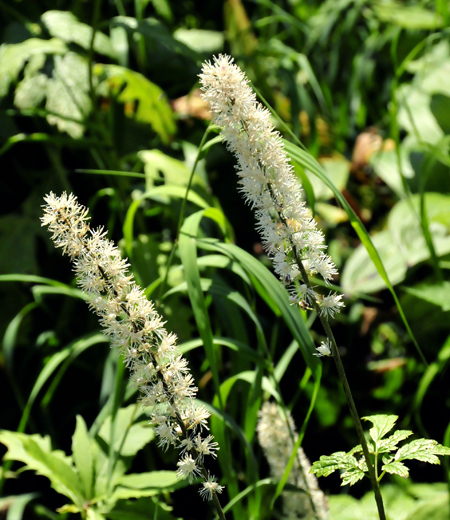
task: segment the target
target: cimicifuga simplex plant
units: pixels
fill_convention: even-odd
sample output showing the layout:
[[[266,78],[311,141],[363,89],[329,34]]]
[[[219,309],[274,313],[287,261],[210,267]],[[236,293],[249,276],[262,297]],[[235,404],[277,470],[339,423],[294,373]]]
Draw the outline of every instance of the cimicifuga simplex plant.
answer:
[[[283,509],[283,519],[289,519],[328,520],[328,505],[326,497],[319,487],[316,477],[310,473],[311,466],[302,448],[300,446],[287,482],[293,486],[293,490],[289,490],[282,493]],[[281,480],[292,453],[297,437],[293,420],[289,411],[286,412],[287,422],[280,406],[274,403],[265,402],[258,414],[259,418],[257,426],[258,440],[264,452],[270,467],[271,473],[275,479]]]
[[[316,356],[332,356],[335,362],[362,448],[381,520],[385,519],[384,507],[378,483],[361,423],[351,392],[337,346],[329,322],[343,306],[342,295],[331,292],[323,295],[316,292],[309,279],[311,275],[321,275],[327,285],[337,273],[336,267],[326,252],[323,233],[318,229],[310,210],[305,205],[300,184],[293,173],[293,168],[287,156],[280,136],[271,123],[269,110],[259,103],[244,73],[229,56],[221,55],[205,63],[199,76],[203,92],[202,97],[208,104],[213,116],[213,121],[221,130],[221,136],[227,147],[236,157],[239,189],[245,200],[255,212],[256,228],[261,235],[264,248],[273,263],[274,269],[289,292],[291,303],[316,310],[328,338],[318,346]]]
[[[197,390],[186,359],[180,354],[176,344],[176,335],[167,331],[162,318],[128,271],[129,265],[113,242],[107,239],[103,228],[91,229],[88,222],[88,210],[78,202],[75,196],[64,193],[59,197],[51,193],[45,197],[44,215],[40,221],[51,231],[53,243],[71,258],[79,287],[88,297],[90,309],[98,315],[105,334],[110,338],[111,346],[118,349],[130,370],[132,382],[139,388],[143,405],[151,408],[151,420],[158,438],[158,446],[165,450],[172,446],[180,450],[177,475],[192,482],[194,478],[201,477],[203,481],[199,493],[205,499],[213,500],[220,518],[225,519],[217,496],[223,489],[205,467],[204,460],[206,456],[216,457],[216,452],[219,448],[212,435],[208,434],[208,419],[210,414],[205,407],[193,403]]]
[[[387,438],[383,438],[393,427],[397,417],[382,415],[365,417],[375,425],[370,431],[373,442],[367,442],[329,322],[344,306],[341,295],[331,291],[326,294],[318,294],[308,278],[314,275],[321,275],[327,286],[337,273],[336,267],[327,253],[323,235],[303,200],[301,187],[293,172],[293,168],[286,154],[280,135],[271,124],[269,111],[258,102],[243,71],[227,55],[220,55],[211,62],[204,63],[200,77],[203,92],[202,97],[208,104],[213,115],[213,121],[221,130],[221,136],[227,147],[236,157],[239,189],[247,202],[255,212],[256,228],[261,235],[264,248],[273,263],[274,269],[289,292],[291,303],[315,310],[323,326],[327,339],[315,348],[317,357],[333,357],[357,432],[360,444],[347,453],[341,452],[323,457],[312,465],[311,471],[319,476],[326,476],[336,469],[344,470],[344,483],[354,483],[368,474],[374,492],[380,520],[386,519],[379,483],[385,473],[394,473],[403,476],[409,475],[401,460],[410,459],[439,463],[437,455],[450,455],[450,450],[433,440],[417,439],[398,449],[398,443],[413,433],[401,429]],[[260,415],[259,436],[262,445],[268,454],[268,432],[273,431],[274,438],[280,433],[265,426],[264,417],[270,410],[263,407]],[[286,414],[285,421],[290,440],[285,443],[293,448],[296,436],[290,416]],[[293,466],[295,473],[302,467],[302,456],[297,456],[298,463]],[[313,517],[320,519],[321,515],[313,511]],[[377,470],[382,457],[381,475]],[[302,485],[308,485],[305,477]]]

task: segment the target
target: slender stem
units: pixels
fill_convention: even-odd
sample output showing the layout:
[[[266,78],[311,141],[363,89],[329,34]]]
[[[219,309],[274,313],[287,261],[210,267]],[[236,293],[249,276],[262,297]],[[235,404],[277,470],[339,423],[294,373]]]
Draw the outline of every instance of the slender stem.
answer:
[[[343,389],[345,394],[352,418],[356,428],[368,469],[368,471],[376,501],[380,520],[386,520],[382,498],[378,483],[367,445],[362,426],[353,398],[336,342],[327,318],[321,314],[318,304],[314,300],[313,306],[317,313],[330,343],[332,353]],[[310,290],[312,288],[308,276],[301,260],[298,256],[294,248],[294,255],[304,281]]]
[[[327,317],[323,315],[317,302],[314,299],[312,305],[318,316],[331,346],[332,355],[334,359],[340,380],[345,394],[352,418],[356,428],[366,462],[376,501],[380,520],[386,520],[382,498],[373,464],[371,460],[370,455],[360,419],[353,398],[336,342],[330,326]],[[299,254],[289,235],[289,238],[295,260],[299,268],[303,281],[311,291],[312,287],[309,278]],[[274,207],[277,208],[276,197],[270,183],[267,183],[268,189],[274,202]],[[279,218],[286,229],[289,229],[286,219],[280,211],[276,210]]]

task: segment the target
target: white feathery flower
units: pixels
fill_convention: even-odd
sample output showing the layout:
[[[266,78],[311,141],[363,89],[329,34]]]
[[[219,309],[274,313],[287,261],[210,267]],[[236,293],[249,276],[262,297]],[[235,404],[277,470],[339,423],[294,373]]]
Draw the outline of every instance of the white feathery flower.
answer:
[[[292,417],[288,411],[285,417],[280,407],[274,403],[265,402],[258,414],[259,418],[257,427],[258,439],[269,464],[271,473],[276,480],[282,478],[298,437]],[[323,493],[318,486],[317,478],[309,472],[311,466],[302,448],[300,446],[287,482],[298,488],[298,492],[286,491],[282,493],[284,518],[305,518],[319,520],[327,520],[328,503]]]
[[[102,228],[92,230],[88,223],[88,210],[78,203],[75,195],[63,193],[59,198],[52,193],[45,197],[44,215],[41,219],[42,225],[49,226],[55,246],[63,249],[63,254],[68,254],[73,262],[78,285],[89,297],[89,308],[98,315],[104,334],[108,336],[113,347],[117,347],[124,356],[124,360],[131,373],[130,379],[141,391],[143,404],[152,408],[151,420],[155,425],[155,432],[158,438],[158,445],[166,451],[170,445],[181,449],[181,458],[178,464],[178,475],[190,479],[201,474],[205,454],[214,456],[218,447],[211,434],[202,439],[201,434],[203,428],[208,429],[207,421],[210,415],[204,407],[193,404],[197,391],[193,377],[189,372],[187,360],[180,355],[176,343],[176,335],[166,331],[162,317],[157,313],[152,302],[148,301],[143,291],[128,272],[129,265],[113,242],[108,240]]]
[[[328,296],[324,296],[323,299],[318,301],[321,311],[320,309],[321,314],[327,316],[331,316],[331,318],[334,318],[336,313],[340,312],[340,307],[346,306],[341,301],[343,295],[335,293],[333,294],[330,292]]]
[[[178,468],[177,473],[178,478],[183,479],[189,479],[189,482],[192,483],[193,479],[201,474],[200,468],[190,454],[185,454],[177,463]]]
[[[202,487],[199,491],[200,496],[205,500],[212,500],[214,494],[219,494],[223,492],[224,487],[219,485],[216,481],[214,475],[208,475],[207,481],[203,482]]]
[[[229,56],[220,55],[213,58],[213,62],[204,62],[200,76],[202,87],[202,97],[208,104],[213,114],[213,122],[220,127],[222,137],[227,147],[236,157],[239,190],[248,204],[255,209],[257,223],[256,227],[261,235],[263,247],[273,262],[275,271],[286,286],[295,288],[295,280],[305,285],[306,281],[302,279],[297,262],[303,262],[307,275],[320,274],[327,284],[337,273],[337,268],[326,253],[323,233],[316,229],[316,223],[302,199],[302,191],[286,153],[279,132],[271,125],[270,112],[258,102],[245,75]],[[307,301],[301,294],[296,299],[291,290],[291,301]],[[308,294],[312,302],[317,299]]]
[[[332,356],[332,353],[330,341],[327,337],[327,341],[325,342],[322,341],[320,346],[316,347],[317,352],[312,355],[314,355],[318,357],[328,357]]]

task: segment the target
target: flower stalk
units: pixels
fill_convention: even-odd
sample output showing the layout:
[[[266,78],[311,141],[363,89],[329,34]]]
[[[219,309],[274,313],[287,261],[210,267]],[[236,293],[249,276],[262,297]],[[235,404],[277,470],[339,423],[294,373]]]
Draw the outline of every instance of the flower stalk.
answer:
[[[316,293],[309,280],[309,276],[319,274],[327,285],[337,273],[336,266],[325,252],[326,248],[323,233],[317,229],[315,221],[302,199],[302,192],[285,151],[279,134],[270,123],[270,112],[256,101],[256,95],[248,85],[249,81],[241,69],[234,64],[232,57],[220,55],[212,61],[204,63],[200,77],[203,92],[202,97],[208,104],[213,114],[213,122],[221,128],[221,136],[227,147],[236,157],[239,189],[243,194],[245,201],[255,210],[256,228],[261,234],[263,246],[273,263],[274,269],[289,292],[291,303],[315,310],[323,326],[328,341],[317,348],[316,356],[332,355],[364,453],[379,513],[380,520],[385,520],[384,507],[360,421],[334,337],[327,318],[332,317],[343,307],[342,296],[331,292],[325,296]]]
[[[220,519],[225,518],[217,496],[223,489],[205,467],[204,456],[211,455],[214,459],[219,448],[212,435],[203,433],[209,430],[207,423],[210,414],[204,406],[195,406],[194,401],[197,391],[186,359],[181,356],[176,345],[176,335],[166,331],[161,317],[128,272],[129,265],[113,242],[106,239],[103,228],[92,230],[88,223],[88,210],[78,203],[75,195],[63,193],[59,198],[51,193],[45,197],[44,215],[41,219],[43,226],[49,226],[55,246],[63,249],[63,254],[67,254],[73,263],[78,285],[89,298],[90,309],[98,315],[104,333],[111,339],[111,346],[118,348],[131,372],[131,381],[140,389],[142,403],[152,409],[151,417],[158,439],[158,446],[166,450],[170,445],[180,450],[177,475],[181,478],[187,478],[191,482],[196,477],[202,477],[203,483],[200,494],[204,499],[213,500]]]

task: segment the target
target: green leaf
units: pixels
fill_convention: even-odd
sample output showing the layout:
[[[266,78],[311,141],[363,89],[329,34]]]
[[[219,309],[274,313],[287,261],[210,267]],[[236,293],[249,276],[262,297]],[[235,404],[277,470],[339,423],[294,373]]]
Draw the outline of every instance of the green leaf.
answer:
[[[5,96],[8,92],[9,88],[11,82],[16,81],[19,73],[29,59],[34,56],[44,54],[65,54],[67,48],[64,42],[56,37],[49,40],[44,40],[35,38],[31,38],[21,43],[8,45],[4,44],[0,47],[0,98]]]
[[[450,448],[444,447],[436,441],[431,439],[416,439],[401,447],[397,452],[394,459],[399,461],[408,459],[431,463],[432,464],[440,464],[440,459],[435,455],[450,455]]]
[[[35,470],[38,474],[49,478],[52,486],[57,492],[62,494],[71,499],[74,504],[81,510],[86,499],[81,487],[81,483],[71,463],[71,459],[59,451],[51,450],[49,439],[34,435],[30,436],[25,434],[2,430],[0,433],[0,442],[4,444],[8,447],[8,451],[4,458],[7,460],[17,460],[26,463],[26,469]]]
[[[39,496],[39,493],[28,493],[24,494],[0,498],[0,511],[7,512],[4,520],[23,520],[26,507],[32,500]]]
[[[354,456],[344,452],[336,452],[329,456],[321,456],[319,460],[313,463],[309,472],[314,474],[318,477],[324,476],[325,477],[337,470],[345,470],[341,475],[341,479],[343,479],[342,485],[348,484],[352,485],[364,477],[364,471],[368,471],[364,461],[359,465]]]
[[[439,496],[416,508],[414,512],[413,512],[404,519],[406,520],[447,520],[450,515],[450,510],[449,506],[448,493],[446,492]]]
[[[387,473],[399,475],[400,477],[407,478],[409,475],[409,471],[408,469],[402,462],[398,461],[394,461],[389,463],[382,466],[382,471],[386,471]]]
[[[450,282],[446,281],[443,281],[438,283],[427,283],[419,284],[413,287],[405,287],[402,289],[409,294],[423,300],[431,303],[442,308],[442,311],[446,312],[450,310]]]
[[[77,415],[76,420],[76,428],[72,440],[72,449],[73,459],[79,475],[82,484],[84,488],[84,494],[88,499],[92,498],[93,474],[94,469],[91,445],[92,441],[88,434],[86,424],[81,416]]]
[[[56,125],[59,131],[66,132],[75,139],[79,139],[84,134],[84,122],[91,110],[91,99],[89,95],[88,62],[85,58],[73,52],[69,52],[63,57],[55,56],[55,60],[52,78],[47,82],[47,99],[45,108],[49,111],[59,115],[54,115],[50,114],[46,117],[49,124]],[[77,122],[68,119],[75,119]]]
[[[91,47],[92,35],[92,27],[79,21],[74,14],[68,11],[62,11],[52,10],[44,13],[41,18],[51,36],[59,38],[64,41],[70,43],[75,43],[88,51]],[[93,47],[95,51],[114,59],[116,56],[109,38],[104,34],[96,30]]]
[[[179,249],[181,258],[184,268],[185,276],[188,287],[188,292],[196,323],[202,340],[212,373],[216,391],[220,386],[214,346],[213,345],[211,324],[205,302],[201,285],[199,269],[197,263],[197,248],[196,239],[203,216],[209,216],[213,217],[215,213],[221,213],[217,210],[211,211],[207,214],[204,209],[192,215],[186,219],[180,231],[179,244]]]
[[[377,452],[380,453],[384,453],[396,450],[399,442],[407,438],[413,434],[413,432],[409,430],[396,430],[394,434],[387,438],[383,439],[378,443]]]
[[[189,29],[179,28],[173,33],[173,37],[184,44],[195,52],[204,53],[209,55],[220,52],[223,48],[224,42],[224,33],[216,31],[200,29]]]
[[[315,352],[314,344],[303,320],[299,312],[290,305],[287,292],[275,277],[261,262],[245,251],[233,244],[223,243],[213,239],[199,239],[197,242],[199,246],[207,250],[212,250],[224,254],[241,265],[245,270],[249,276],[255,288],[262,297],[270,300],[271,306],[275,307],[282,316],[294,337],[297,341],[305,361],[314,375],[314,377],[318,377],[318,372],[320,368],[320,363],[315,356],[311,355]]]
[[[412,6],[405,5],[395,2],[373,2],[372,7],[377,17],[382,21],[394,24],[406,29],[419,30],[430,30],[437,29],[443,26],[445,22],[442,16],[437,13],[418,6],[410,5]]]
[[[362,420],[366,420],[372,422],[374,426],[369,431],[370,435],[374,441],[377,447],[381,440],[388,432],[392,430],[399,416],[393,415],[383,415],[379,414],[381,415],[377,415],[362,417]]]
[[[174,520],[174,516],[169,513],[168,508],[164,503],[156,502],[150,498],[139,498],[141,499],[131,501],[129,500],[119,500],[115,505],[112,510],[107,513],[107,518],[111,520],[148,520],[152,519],[165,520]]]
[[[137,72],[131,70],[117,65],[108,65],[96,64],[94,68],[94,73],[98,76],[106,76],[106,83],[111,90],[118,94],[118,100],[123,103],[137,103],[137,107],[134,114],[136,121],[149,124],[160,137],[164,144],[168,144],[172,135],[175,133],[176,129],[173,112],[162,90],[156,85]]]
[[[170,492],[189,485],[188,481],[178,479],[177,475],[175,471],[153,471],[148,473],[124,475],[121,479],[117,481],[117,486],[114,491],[111,498],[113,500],[154,496],[164,492]]]
[[[403,322],[418,352],[425,364],[427,364],[422,352],[412,332],[394,289],[381,259],[367,231],[354,211],[345,198],[329,178],[324,170],[316,160],[307,152],[286,140],[283,140],[284,145],[287,152],[292,158],[300,163],[305,168],[322,180],[332,191],[336,198],[348,215],[350,222],[368,253],[369,256],[393,297]]]
[[[139,404],[139,402],[120,409],[117,413],[117,420],[115,430],[114,448],[116,451],[120,449],[120,455],[126,457],[133,456],[146,445],[155,438],[154,431],[148,420],[138,422],[134,422],[136,418],[142,415],[143,411]],[[99,436],[109,445],[111,441],[110,439],[111,427],[111,417],[109,416],[102,425],[99,431]]]

